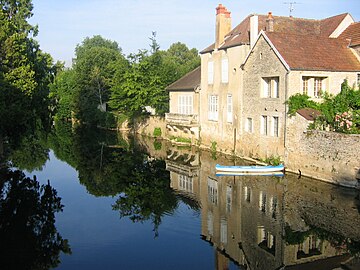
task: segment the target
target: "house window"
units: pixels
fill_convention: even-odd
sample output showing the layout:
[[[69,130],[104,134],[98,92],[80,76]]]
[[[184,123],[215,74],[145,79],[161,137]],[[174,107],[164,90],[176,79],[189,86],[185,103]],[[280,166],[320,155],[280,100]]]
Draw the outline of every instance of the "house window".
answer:
[[[263,86],[262,97],[267,98],[279,98],[279,77],[270,77],[268,78],[263,78]]]
[[[248,118],[247,117],[246,122],[245,128],[247,132],[252,133],[253,133],[253,120],[252,118]]]
[[[320,98],[322,94],[323,86],[323,78],[314,78],[314,97],[316,98]]]
[[[303,77],[303,93],[304,95],[308,95],[309,83],[309,77]]]
[[[232,123],[233,118],[232,115],[233,107],[232,100],[232,96],[233,95],[229,94],[227,96],[227,122]]]
[[[251,188],[246,186],[244,188],[244,200],[250,203],[251,201]]]
[[[209,61],[208,64],[208,84],[213,84],[214,78],[214,65],[213,61]]]
[[[279,117],[274,116],[273,119],[273,130],[272,128],[273,132],[273,136],[275,137],[278,137],[279,135]]]
[[[360,89],[360,73],[358,73],[357,76],[357,85]]]
[[[221,79],[222,83],[228,83],[228,58],[224,57],[223,59],[222,57],[221,67],[221,71],[222,71],[221,75]]]
[[[179,175],[179,189],[182,190],[189,192],[193,192],[193,179],[194,178],[183,175]]]
[[[263,135],[267,135],[268,127],[268,117],[266,115],[262,115],[261,118],[261,129],[260,133]]]
[[[266,211],[266,193],[262,191],[260,191],[259,198],[259,209],[260,211],[265,213]]]
[[[223,219],[221,219],[220,224],[220,242],[224,244],[227,244],[227,220]]]
[[[193,114],[193,97],[189,95],[181,95],[183,96],[179,96],[178,105],[178,113],[181,114],[189,115]]]
[[[217,180],[213,179],[209,177],[208,178],[208,195],[209,203],[210,201],[213,205],[217,205],[218,201],[218,184]]]
[[[208,116],[208,119],[213,121],[217,121],[218,119],[218,96],[216,95],[210,95],[209,98]]]

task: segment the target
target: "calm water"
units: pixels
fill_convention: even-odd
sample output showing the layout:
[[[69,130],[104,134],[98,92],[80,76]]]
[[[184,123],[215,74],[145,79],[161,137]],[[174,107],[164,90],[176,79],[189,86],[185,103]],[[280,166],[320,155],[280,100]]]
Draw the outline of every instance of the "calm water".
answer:
[[[262,176],[216,176],[215,164],[245,164],[244,160],[236,160],[187,147],[170,145],[164,142],[145,138],[127,139],[117,134],[83,130],[74,131],[67,127],[59,127],[45,139],[32,140],[33,146],[29,147],[29,141],[9,156],[12,166],[21,169],[31,179],[35,174],[38,182],[46,186],[48,179],[54,192],[47,196],[40,188],[19,185],[15,196],[13,186],[6,176],[2,176],[4,180],[0,209],[1,227],[0,237],[11,243],[11,248],[2,247],[1,251],[7,256],[3,269],[19,269],[20,261],[24,269],[45,269],[51,266],[61,269],[278,269],[285,266],[290,269],[311,264],[309,269],[334,269],[345,262],[349,265],[356,263],[352,258],[360,251],[360,218],[359,193],[355,190],[341,188],[288,174],[284,177]],[[42,191],[47,200],[38,200],[40,209],[21,211],[22,196],[31,197],[29,191],[38,190],[37,197]],[[30,258],[21,255],[29,250],[41,250]],[[52,205],[46,213],[41,212],[45,205]],[[62,212],[56,201],[57,197],[61,198]],[[18,216],[25,212],[24,223]],[[55,220],[50,219],[51,214],[55,214]],[[3,175],[14,169],[6,169]],[[9,212],[10,218],[4,215]],[[26,180],[17,180],[22,183]]]

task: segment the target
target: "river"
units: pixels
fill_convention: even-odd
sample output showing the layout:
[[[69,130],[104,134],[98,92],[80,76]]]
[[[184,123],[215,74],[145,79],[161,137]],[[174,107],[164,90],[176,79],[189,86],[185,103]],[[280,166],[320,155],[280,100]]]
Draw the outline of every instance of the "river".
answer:
[[[173,145],[164,141],[143,137],[130,137],[116,133],[84,129],[74,130],[65,126],[60,126],[44,139],[36,139],[34,146],[29,147],[29,141],[9,156],[12,167],[2,171],[2,187],[0,240],[10,245],[1,249],[5,261],[0,269],[12,269],[16,266],[25,269],[45,269],[53,267],[57,269],[289,269],[335,269],[344,265],[355,270],[359,264],[355,258],[360,253],[360,210],[359,191],[352,189],[343,188],[288,173],[284,177],[270,176],[216,176],[215,167],[217,163],[225,165],[249,164],[245,161],[183,145]],[[38,196],[39,208],[21,211],[21,201],[30,196]],[[18,175],[7,176],[16,169],[25,173],[19,182],[24,183],[27,176],[33,187],[18,185],[16,194],[13,182]],[[35,185],[37,181],[44,186],[49,182],[53,192],[47,193]],[[18,213],[25,213],[23,219],[27,222],[19,222]],[[51,206],[46,213],[42,212],[44,205]],[[35,250],[32,256],[21,256],[25,253],[29,255],[29,250]],[[29,190],[34,191],[36,195],[29,195]],[[61,199],[61,207],[56,199]],[[36,182],[31,180],[36,175]]]

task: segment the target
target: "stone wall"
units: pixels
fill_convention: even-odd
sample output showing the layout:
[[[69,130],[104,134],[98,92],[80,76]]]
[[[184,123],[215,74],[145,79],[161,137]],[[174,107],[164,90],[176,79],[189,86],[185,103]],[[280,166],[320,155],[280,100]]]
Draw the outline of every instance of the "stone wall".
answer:
[[[161,137],[165,137],[166,131],[166,126],[165,119],[164,117],[152,116],[148,116],[150,117],[143,119],[139,120],[138,119],[134,125],[135,132],[139,134],[145,135],[151,137],[153,137],[155,128],[160,128],[161,130]]]
[[[360,135],[351,135],[339,133],[313,130],[308,132],[307,128],[308,122],[298,115],[289,119],[287,131],[285,164],[288,171],[300,172],[304,175],[319,179],[344,186],[353,187],[359,187],[359,180],[355,179],[359,177],[360,163]]]

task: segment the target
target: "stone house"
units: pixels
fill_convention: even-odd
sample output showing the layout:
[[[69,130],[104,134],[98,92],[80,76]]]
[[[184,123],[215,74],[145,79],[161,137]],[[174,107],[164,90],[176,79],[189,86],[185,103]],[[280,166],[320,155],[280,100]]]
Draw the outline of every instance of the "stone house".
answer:
[[[200,91],[196,93],[198,101],[193,103],[193,111],[197,111],[199,134],[196,133],[196,140],[205,148],[216,144],[217,150],[227,153],[234,153],[241,156],[263,159],[272,156],[279,156],[287,163],[288,135],[287,124],[290,120],[287,114],[287,106],[285,102],[291,96],[297,93],[305,93],[316,101],[321,101],[323,93],[336,94],[341,90],[341,85],[346,78],[350,85],[358,85],[360,81],[360,23],[355,22],[351,15],[346,13],[320,20],[275,16],[270,12],[266,15],[249,15],[232,30],[230,12],[220,4],[216,9],[215,42],[200,52],[201,60]],[[172,97],[182,95],[181,90],[168,87],[170,94],[170,113],[179,112]],[[171,124],[175,120],[167,118],[167,123]],[[180,115],[172,115],[179,119]]]
[[[360,65],[359,56],[354,49],[350,48],[348,38],[342,35],[344,29],[356,25],[349,14],[343,14],[319,21],[303,19],[277,17],[268,13],[266,30],[261,30],[255,43],[252,47],[242,66],[243,72],[243,104],[252,104],[243,108],[244,136],[246,143],[242,148],[246,155],[253,155],[261,157],[266,157],[270,155],[286,156],[286,132],[287,110],[285,102],[291,96],[297,93],[302,93],[306,94],[316,101],[321,101],[322,93],[336,94],[340,91],[342,82],[346,79],[350,85],[357,85],[360,73]]]

